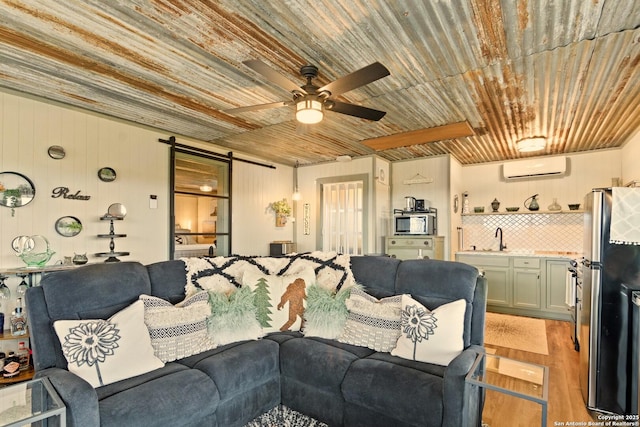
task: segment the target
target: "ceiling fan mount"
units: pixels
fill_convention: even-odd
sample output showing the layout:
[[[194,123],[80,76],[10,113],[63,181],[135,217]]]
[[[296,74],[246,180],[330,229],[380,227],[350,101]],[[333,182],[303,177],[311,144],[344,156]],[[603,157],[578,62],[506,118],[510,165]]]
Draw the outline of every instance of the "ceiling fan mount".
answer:
[[[338,79],[324,86],[319,87],[313,84],[313,80],[318,76],[318,68],[313,65],[305,65],[300,68],[300,75],[306,79],[306,84],[299,86],[271,68],[259,60],[249,60],[242,63],[292,94],[292,100],[230,109],[224,111],[231,114],[264,109],[295,105],[297,120],[303,123],[310,124],[317,123],[322,120],[325,109],[334,112],[374,121],[380,120],[386,112],[346,102],[336,101],[333,97],[373,82],[390,74],[386,67],[377,62]]]

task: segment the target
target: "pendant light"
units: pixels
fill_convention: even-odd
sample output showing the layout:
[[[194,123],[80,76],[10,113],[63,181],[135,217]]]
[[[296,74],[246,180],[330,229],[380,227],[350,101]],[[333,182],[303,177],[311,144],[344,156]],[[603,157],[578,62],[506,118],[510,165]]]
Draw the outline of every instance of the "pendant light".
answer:
[[[299,191],[298,184],[298,171],[299,163],[297,160],[296,163],[294,167],[294,191],[292,195],[292,200],[294,201],[298,201],[302,199],[302,195]]]

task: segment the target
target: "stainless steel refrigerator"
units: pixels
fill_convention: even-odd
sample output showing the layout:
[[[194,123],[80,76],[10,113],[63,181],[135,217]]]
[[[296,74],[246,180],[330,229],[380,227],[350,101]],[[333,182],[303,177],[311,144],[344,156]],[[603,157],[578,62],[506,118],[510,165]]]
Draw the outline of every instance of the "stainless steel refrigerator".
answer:
[[[584,206],[585,212],[584,235],[584,259],[583,264],[580,339],[580,380],[583,397],[588,408],[595,410],[620,414],[631,413],[633,408],[638,406],[631,404],[632,384],[632,367],[635,362],[631,356],[632,348],[632,303],[631,292],[640,290],[640,246],[609,243],[612,200],[612,189],[595,189],[585,196]]]

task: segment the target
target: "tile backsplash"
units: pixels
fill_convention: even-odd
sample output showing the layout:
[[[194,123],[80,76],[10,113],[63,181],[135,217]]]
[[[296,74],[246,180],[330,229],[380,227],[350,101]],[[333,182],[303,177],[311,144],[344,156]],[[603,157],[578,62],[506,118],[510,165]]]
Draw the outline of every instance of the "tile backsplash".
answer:
[[[503,228],[503,243],[507,245],[507,249],[511,251],[547,251],[570,252],[583,252],[583,213],[577,212],[575,213],[539,213],[505,214],[462,215],[462,227],[464,235],[464,250],[469,250],[475,245],[477,250],[488,249],[497,250],[499,240],[495,236],[497,227]]]

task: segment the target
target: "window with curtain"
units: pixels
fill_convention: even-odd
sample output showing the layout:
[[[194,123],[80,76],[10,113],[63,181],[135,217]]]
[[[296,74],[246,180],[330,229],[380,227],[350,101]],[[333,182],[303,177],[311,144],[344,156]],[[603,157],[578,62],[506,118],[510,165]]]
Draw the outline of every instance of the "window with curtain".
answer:
[[[322,184],[322,246],[324,251],[335,251],[341,253],[353,255],[362,255],[364,251],[363,244],[363,213],[364,198],[363,181],[358,180],[344,182],[326,183]]]

